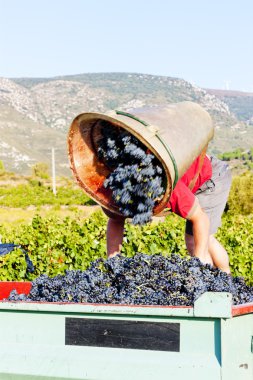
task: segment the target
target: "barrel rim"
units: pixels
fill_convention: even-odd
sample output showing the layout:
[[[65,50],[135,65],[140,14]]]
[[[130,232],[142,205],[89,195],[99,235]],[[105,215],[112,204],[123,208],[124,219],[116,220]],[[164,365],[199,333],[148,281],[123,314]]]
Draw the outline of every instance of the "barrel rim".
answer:
[[[129,125],[121,119],[126,117],[115,113],[112,117],[112,115],[94,112],[86,112],[80,114],[75,117],[71,124],[69,129],[67,141],[68,149],[68,155],[70,164],[70,168],[75,179],[81,188],[95,201],[110,211],[122,216],[123,214],[119,212],[118,207],[111,204],[106,203],[98,199],[92,191],[90,191],[78,174],[75,165],[74,154],[73,156],[72,138],[73,130],[76,125],[79,129],[81,127],[81,123],[94,120],[104,120],[110,122],[113,126],[122,128],[126,130],[136,137],[152,152],[162,165],[166,175],[166,189],[163,197],[153,209],[153,215],[161,214],[163,210],[167,205],[171,194],[172,186],[172,178],[170,173],[163,159],[160,155],[143,135],[137,132],[133,127]],[[136,126],[141,123],[136,120],[133,120],[132,123],[136,124]]]

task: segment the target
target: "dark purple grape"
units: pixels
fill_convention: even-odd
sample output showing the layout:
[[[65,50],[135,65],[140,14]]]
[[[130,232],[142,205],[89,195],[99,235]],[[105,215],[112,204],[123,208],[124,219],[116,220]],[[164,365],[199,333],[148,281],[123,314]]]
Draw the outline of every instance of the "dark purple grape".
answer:
[[[105,303],[147,305],[180,305],[191,306],[204,293],[209,291],[216,292],[231,292],[234,304],[241,304],[253,301],[253,288],[246,285],[244,279],[240,277],[233,278],[229,275],[216,268],[202,264],[198,258],[183,258],[176,254],[166,257],[160,254],[152,255],[137,253],[133,258],[118,256],[106,260],[102,259],[95,260],[86,271],[66,271],[66,275],[59,275],[52,278],[42,275],[33,281],[29,295],[19,294],[13,289],[8,299],[9,301],[74,302]]]

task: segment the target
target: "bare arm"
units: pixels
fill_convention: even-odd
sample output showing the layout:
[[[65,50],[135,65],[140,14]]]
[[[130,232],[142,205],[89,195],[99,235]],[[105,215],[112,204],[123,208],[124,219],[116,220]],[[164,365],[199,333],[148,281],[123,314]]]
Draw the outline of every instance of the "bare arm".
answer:
[[[123,238],[124,230],[124,224],[125,220],[123,219],[118,219],[120,220],[109,218],[107,225],[107,252],[108,258],[112,257],[119,253],[122,247]]]
[[[112,257],[116,255],[120,252],[122,245],[123,240],[124,230],[125,217],[115,214],[112,212],[102,207],[103,212],[108,216],[107,228],[107,232],[106,236],[107,240],[107,254],[108,258]]]

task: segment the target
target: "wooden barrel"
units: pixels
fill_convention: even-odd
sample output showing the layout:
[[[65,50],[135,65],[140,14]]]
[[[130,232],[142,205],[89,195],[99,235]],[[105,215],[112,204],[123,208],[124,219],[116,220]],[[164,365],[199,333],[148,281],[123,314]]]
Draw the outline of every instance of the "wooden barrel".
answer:
[[[189,101],[166,105],[133,109],[129,112],[113,111],[107,114],[93,113],[84,113],[77,116],[71,124],[68,136],[68,151],[71,169],[76,180],[86,194],[108,210],[121,215],[117,205],[113,202],[110,189],[104,189],[103,182],[110,172],[108,168],[99,160],[97,155],[98,141],[101,137],[101,130],[104,120],[113,128],[122,128],[128,131],[140,140],[159,160],[165,171],[167,183],[163,198],[155,207],[153,211],[154,215],[161,213],[168,203],[171,193],[178,180],[185,172],[196,158],[205,148],[214,135],[214,129],[210,115],[198,104]]]

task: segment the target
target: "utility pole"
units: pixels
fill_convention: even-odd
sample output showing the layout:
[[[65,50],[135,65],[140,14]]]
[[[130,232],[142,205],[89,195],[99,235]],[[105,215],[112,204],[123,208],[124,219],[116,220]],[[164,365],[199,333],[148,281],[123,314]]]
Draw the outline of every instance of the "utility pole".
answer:
[[[55,168],[55,151],[53,147],[52,149],[52,190],[54,195],[56,195],[56,183]]]

